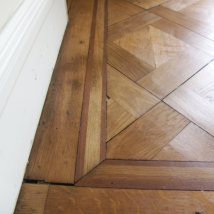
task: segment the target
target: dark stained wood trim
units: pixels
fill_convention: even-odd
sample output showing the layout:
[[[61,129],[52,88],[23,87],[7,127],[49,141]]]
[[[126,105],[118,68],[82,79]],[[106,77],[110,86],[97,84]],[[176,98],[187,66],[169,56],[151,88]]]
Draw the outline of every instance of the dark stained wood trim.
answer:
[[[90,143],[87,138],[88,132],[88,127],[94,125],[89,123],[88,117],[90,113],[89,111],[89,107],[91,100],[92,87],[97,80],[93,78],[94,74],[92,73],[97,73],[101,72],[102,78],[101,82],[102,86],[102,92],[101,97],[97,97],[97,100],[101,99],[101,104],[100,127],[100,134],[99,132],[100,139],[99,145],[92,145],[94,146],[98,146],[100,150],[99,154],[90,154],[91,157],[99,155],[99,162],[95,163],[97,164],[105,159],[106,143],[105,145],[106,139],[106,84],[107,80],[106,75],[106,63],[107,59],[106,52],[106,39],[107,32],[106,34],[107,23],[106,8],[107,4],[105,0],[101,1],[96,0],[94,10],[93,21],[91,34],[89,55],[88,60],[87,72],[85,81],[85,85],[81,123],[78,150],[76,166],[75,182],[83,176],[89,171],[85,169],[85,166],[88,161],[86,154],[86,148],[88,143]],[[102,64],[101,69],[97,63],[98,52],[103,55],[102,58]],[[99,39],[103,39],[102,43],[103,47],[102,49],[98,44],[100,42]],[[95,129],[94,132],[98,132]],[[94,168],[97,165],[93,165]],[[99,114],[99,112],[96,113]]]
[[[158,161],[141,161],[119,160],[105,160],[104,162],[77,183],[76,182],[76,186],[88,187],[111,188],[128,188],[135,189],[158,190],[214,190],[214,162],[192,162]]]
[[[105,5],[104,30],[104,44],[103,65],[103,76],[102,83],[103,88],[102,91],[102,109],[103,109],[101,117],[101,140],[100,138],[101,143],[100,156],[100,161],[102,161],[105,159],[106,155],[106,147],[107,129],[107,100],[106,102],[107,96],[107,70],[106,66],[107,60],[107,48],[108,30],[107,32],[108,26],[108,0],[105,0]]]
[[[97,11],[97,0],[95,0],[94,5],[92,23],[91,33],[90,40],[89,52],[87,65],[85,81],[85,86],[83,100],[83,105],[82,109],[81,122],[79,135],[79,139],[77,155],[76,168],[75,176],[75,180],[77,180],[84,174],[83,169],[84,169],[85,153],[86,142],[87,128],[88,122],[87,124],[88,118],[88,112],[90,96],[90,91],[91,75],[93,63],[94,42],[95,36],[96,19]]]

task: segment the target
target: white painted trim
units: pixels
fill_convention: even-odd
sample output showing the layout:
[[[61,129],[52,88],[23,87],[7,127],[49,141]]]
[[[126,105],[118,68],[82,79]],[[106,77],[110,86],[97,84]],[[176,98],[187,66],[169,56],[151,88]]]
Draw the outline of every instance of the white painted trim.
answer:
[[[25,0],[22,5],[17,11],[2,31],[0,35],[0,90],[0,100],[1,98],[0,107],[0,113],[1,113],[6,102],[9,94],[11,90],[28,55],[36,38],[41,27],[50,9],[53,4],[54,0]]]
[[[67,13],[66,2],[63,0],[32,0],[38,4],[31,5],[37,8],[35,14],[29,4],[27,7],[26,2],[33,2],[30,0],[25,0],[25,8],[31,11],[33,17],[29,18],[31,13],[26,14],[22,22],[29,20],[21,32],[21,22],[14,32],[13,27],[17,26],[11,22],[19,20],[16,13],[10,21],[10,29],[17,35],[13,37],[12,33],[6,35],[12,35],[6,39],[5,34],[0,34],[0,47],[4,49],[4,52],[1,52],[0,64],[1,68],[0,84],[2,84],[0,91],[0,105],[1,109],[0,118],[0,205],[0,213],[9,214],[13,212],[23,178],[26,165],[32,145],[35,133],[41,113],[53,70],[61,43],[67,22]],[[1,43],[3,41],[7,41],[7,45]],[[19,8],[19,15],[22,8]],[[13,48],[13,41],[16,45]],[[18,20],[13,20],[15,16]],[[4,55],[9,52],[8,56]],[[4,62],[4,57],[7,57]]]

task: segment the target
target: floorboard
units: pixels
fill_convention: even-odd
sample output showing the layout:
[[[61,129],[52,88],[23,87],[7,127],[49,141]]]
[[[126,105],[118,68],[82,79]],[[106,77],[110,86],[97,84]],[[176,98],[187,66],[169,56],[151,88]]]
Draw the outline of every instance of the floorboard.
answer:
[[[14,214],[43,214],[45,206],[48,193],[49,185],[43,184],[23,184],[20,193],[19,198],[17,202],[16,208],[14,212]]]
[[[116,213],[127,214],[134,213],[138,214],[143,213],[148,214],[155,213],[159,214],[166,213],[182,214],[199,213],[214,213],[214,192],[176,191],[161,191],[125,189],[90,188],[73,187],[63,186],[51,186],[50,187],[44,212],[34,212],[38,214],[85,214],[104,213],[102,214]],[[20,213],[25,214],[26,213],[34,213],[32,212],[25,212],[25,206],[29,207],[33,207],[29,200],[24,203],[20,203]],[[28,184],[24,184],[25,188],[30,192],[32,192],[32,186]],[[19,214],[16,210],[15,214]],[[38,186],[42,186],[39,183]]]
[[[214,162],[190,162],[158,161],[141,161],[119,160],[106,160],[95,169],[86,177],[85,177],[76,184],[76,186],[89,187],[122,188],[138,189],[155,190],[199,190],[214,190]]]

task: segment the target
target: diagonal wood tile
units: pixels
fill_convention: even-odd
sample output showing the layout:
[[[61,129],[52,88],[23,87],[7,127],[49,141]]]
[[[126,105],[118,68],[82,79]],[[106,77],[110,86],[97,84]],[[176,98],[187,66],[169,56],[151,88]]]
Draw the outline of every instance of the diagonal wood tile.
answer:
[[[214,4],[213,0],[191,0],[187,1],[183,0],[178,1],[176,0],[171,0],[163,4],[163,6],[175,11],[179,11],[181,13],[200,21],[202,21],[210,25],[213,25],[214,14],[213,13],[214,8]]]
[[[160,103],[136,121],[130,126],[110,141],[108,142],[107,147],[107,152],[106,157],[109,159],[123,159],[146,160],[144,159],[150,160],[182,130],[189,122],[189,121],[172,109],[163,103]]]
[[[109,42],[107,48],[108,46],[108,62],[111,66],[115,68],[134,81],[136,81],[138,80],[153,70],[155,69],[150,65],[141,60],[133,55],[129,52],[122,48],[112,42]]]
[[[137,6],[132,4],[125,0],[108,0],[108,25],[111,25],[121,21],[127,18],[131,17],[131,16],[144,11],[143,8],[141,8]]]
[[[209,39],[206,38],[201,36],[200,35],[189,30],[177,24],[172,22],[165,19],[164,19],[159,20],[159,21],[151,23],[151,25],[167,33],[172,35],[177,38],[181,40],[195,48],[200,50],[209,55],[213,58],[214,56],[214,42]]]
[[[110,139],[121,131],[136,119],[133,115],[128,112],[121,106],[115,101],[112,99],[108,99],[107,104],[107,141],[110,140]]]
[[[212,62],[187,82],[167,97],[166,97],[164,101],[191,120],[204,129],[212,135],[214,135],[214,91],[214,72],[213,74],[214,67],[214,63]]]
[[[156,6],[161,4],[167,1],[168,0],[128,0],[128,1],[133,3],[134,4],[138,5],[146,9],[149,9]]]
[[[167,95],[175,89],[193,75],[202,68],[210,61],[211,61],[211,57],[210,57],[199,51],[193,48],[189,48],[188,50],[166,63],[161,66],[138,81],[138,83],[148,90],[161,99]]]
[[[129,33],[133,32],[137,30],[141,29],[146,26],[156,21],[161,19],[160,17],[154,14],[148,12],[144,12],[139,14],[138,14],[129,18],[129,19],[122,21],[113,25],[108,28],[108,39],[109,41],[113,41],[122,37]]]
[[[162,6],[158,6],[160,7],[153,8],[152,7],[151,12],[155,13],[155,14],[174,22],[187,28],[204,36],[205,37],[212,39],[214,39],[212,36],[214,31],[214,25],[210,25],[210,23],[204,22],[202,17],[195,19],[190,16],[189,15],[189,9],[187,8],[186,12],[181,13]],[[211,7],[212,14],[214,11],[214,3]],[[206,4],[207,6],[209,5],[207,4]]]
[[[139,86],[132,81],[127,78],[122,74],[110,66],[108,64],[107,69],[107,74],[108,78],[107,85],[107,90],[108,96],[117,102],[122,107],[128,112],[135,117],[139,117],[153,106],[159,102],[160,101],[144,89]]]
[[[119,39],[114,41],[116,44],[128,51],[140,59],[141,59],[152,66],[157,68],[158,67],[169,60],[175,57],[189,48],[189,45],[162,31],[152,26],[147,26],[141,30],[136,31],[128,34]]]
[[[141,161],[119,160],[105,160],[104,162],[77,183],[76,186],[82,186],[116,188],[145,189],[154,190],[152,189],[161,190],[165,189],[172,190],[214,190],[214,162],[194,162],[152,161]]]
[[[152,159],[155,160],[164,160],[185,161],[214,161],[214,137],[210,135],[203,130],[191,123],[180,133],[166,146]]]

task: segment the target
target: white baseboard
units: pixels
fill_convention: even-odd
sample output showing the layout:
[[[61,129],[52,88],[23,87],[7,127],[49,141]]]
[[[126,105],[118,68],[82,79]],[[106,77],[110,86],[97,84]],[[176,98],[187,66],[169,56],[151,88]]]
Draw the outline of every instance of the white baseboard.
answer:
[[[0,56],[0,62],[4,62],[0,68],[0,151],[0,213],[9,214],[13,212],[22,182],[25,169],[32,145],[35,133],[41,113],[50,81],[57,57],[66,26],[67,22],[67,13],[66,2],[63,0],[33,0],[36,4],[32,4],[35,10],[32,10],[31,13],[26,14],[22,21],[26,21],[25,26],[18,23],[17,30],[17,37],[12,38],[11,34],[15,25],[11,22],[16,21],[19,17],[10,20],[11,32],[7,31],[7,35],[11,36],[7,38],[0,34],[0,49],[5,51],[6,62],[2,61],[4,58],[3,54]],[[14,16],[21,15],[24,10],[20,12],[21,6]],[[25,5],[27,10],[31,10],[24,3],[32,1],[27,0],[21,5]],[[8,41],[7,46],[1,41]]]

